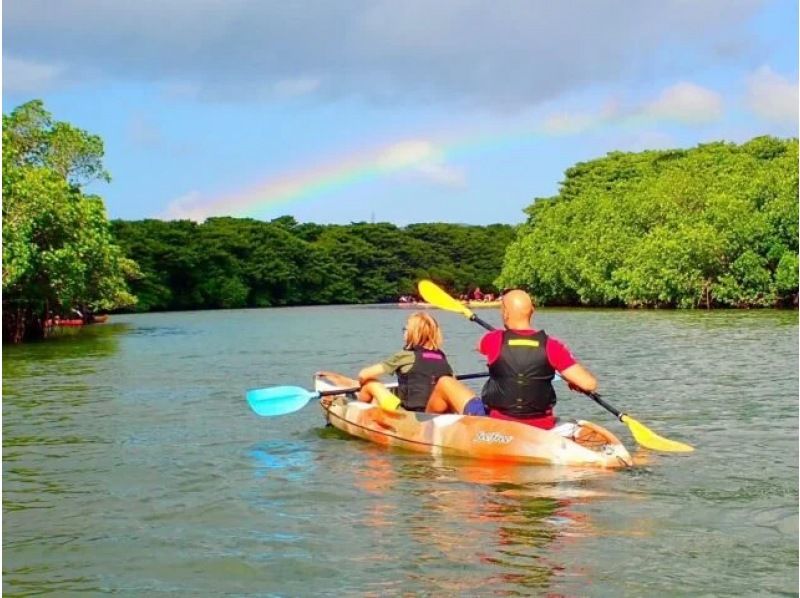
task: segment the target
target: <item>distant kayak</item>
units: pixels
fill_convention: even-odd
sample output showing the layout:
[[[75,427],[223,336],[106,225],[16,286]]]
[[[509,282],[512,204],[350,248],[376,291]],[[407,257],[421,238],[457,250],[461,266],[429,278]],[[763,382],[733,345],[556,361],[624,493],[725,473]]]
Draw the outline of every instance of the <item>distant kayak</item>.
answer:
[[[488,308],[498,308],[501,304],[501,300],[496,300],[494,301],[470,301],[462,302],[465,306],[471,309]],[[437,308],[433,305],[425,302],[398,302],[396,306],[403,308],[411,308],[424,309]]]
[[[470,300],[472,301],[462,302],[471,309],[482,308],[497,308],[502,304],[501,300],[485,301],[480,301]]]
[[[580,420],[560,425],[550,431],[520,423],[492,418],[454,414],[436,415],[405,411],[388,412],[375,405],[337,396],[330,404],[321,403],[326,418],[331,425],[346,433],[381,445],[397,447],[415,452],[517,463],[621,468],[633,465],[632,457],[617,437],[597,424]],[[323,380],[315,379],[315,389],[319,391],[335,388]]]
[[[57,320],[51,319],[47,319],[44,323],[44,327],[75,327],[84,325],[83,319],[63,319]]]

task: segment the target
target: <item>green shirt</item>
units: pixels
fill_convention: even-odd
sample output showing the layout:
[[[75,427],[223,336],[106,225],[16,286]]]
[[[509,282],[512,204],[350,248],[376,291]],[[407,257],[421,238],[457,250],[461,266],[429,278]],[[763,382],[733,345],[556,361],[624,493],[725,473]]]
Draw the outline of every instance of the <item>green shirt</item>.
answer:
[[[402,350],[397,352],[380,363],[386,374],[407,373],[411,368],[415,361],[415,356],[413,351],[407,350]]]

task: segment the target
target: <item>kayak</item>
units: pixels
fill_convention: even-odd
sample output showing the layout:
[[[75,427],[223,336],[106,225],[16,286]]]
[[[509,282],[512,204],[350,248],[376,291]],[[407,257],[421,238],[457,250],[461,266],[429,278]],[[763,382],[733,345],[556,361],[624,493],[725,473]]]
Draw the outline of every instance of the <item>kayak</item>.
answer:
[[[581,420],[561,424],[552,430],[544,430],[521,423],[487,417],[452,414],[437,415],[406,411],[386,411],[375,405],[339,395],[333,399],[320,401],[326,420],[344,433],[382,445],[439,456],[454,456],[514,463],[550,465],[586,466],[613,469],[627,467],[633,464],[633,459],[619,439],[607,430],[596,424]],[[315,380],[315,391],[332,390],[335,386],[317,376]]]
[[[45,327],[75,327],[84,325],[84,321],[81,319],[62,319],[58,320],[48,319],[44,322]]]
[[[462,301],[462,304],[471,309],[482,308],[498,308],[501,304],[501,300],[497,300],[493,301]],[[425,309],[437,307],[437,306],[424,302],[398,302],[396,306],[403,308],[414,308]]]
[[[480,301],[470,300],[472,301],[463,302],[467,307],[471,309],[482,308],[496,308],[500,306],[502,302],[500,300],[486,301]]]

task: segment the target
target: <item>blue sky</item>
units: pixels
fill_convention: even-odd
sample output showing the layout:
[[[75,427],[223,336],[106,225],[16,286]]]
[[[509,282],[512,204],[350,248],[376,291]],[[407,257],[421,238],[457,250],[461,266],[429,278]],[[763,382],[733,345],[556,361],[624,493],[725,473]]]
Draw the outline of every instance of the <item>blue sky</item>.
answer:
[[[554,195],[567,167],[610,151],[686,147],[713,140],[743,141],[757,135],[798,136],[798,8],[792,0],[638,0],[503,1],[449,0],[426,1],[256,2],[248,0],[121,0],[7,0],[3,4],[3,112],[38,97],[56,117],[102,136],[112,182],[89,188],[104,198],[111,218],[198,218],[222,214],[271,218],[290,213],[301,221],[345,223],[372,219],[400,224],[425,221],[477,223],[520,222],[533,198]],[[341,175],[339,185],[329,185],[330,173]]]

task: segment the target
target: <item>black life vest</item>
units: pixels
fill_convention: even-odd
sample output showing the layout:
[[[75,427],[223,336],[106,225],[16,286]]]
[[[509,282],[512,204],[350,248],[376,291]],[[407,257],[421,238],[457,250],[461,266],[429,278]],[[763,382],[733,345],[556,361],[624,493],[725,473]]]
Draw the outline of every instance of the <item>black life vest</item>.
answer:
[[[517,333],[507,329],[503,333],[501,351],[496,361],[488,366],[490,376],[482,391],[482,399],[486,407],[514,417],[533,417],[547,413],[556,402],[556,395],[551,383],[556,373],[554,368],[549,364],[546,353],[547,334],[542,330],[530,335]]]
[[[443,352],[416,346],[412,348],[415,356],[414,362],[410,369],[405,373],[398,372],[398,394],[404,409],[411,411],[424,411],[430,396],[439,378],[443,376],[450,376],[454,373]]]

